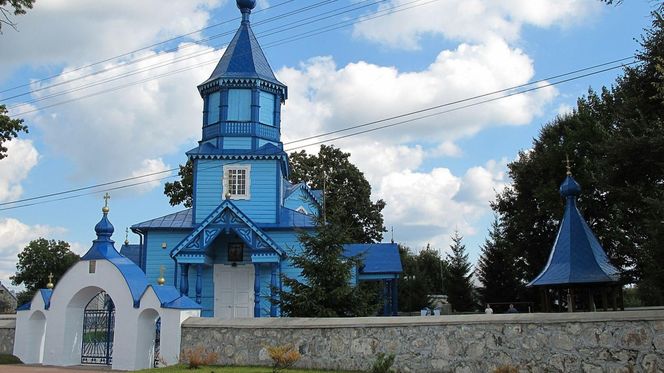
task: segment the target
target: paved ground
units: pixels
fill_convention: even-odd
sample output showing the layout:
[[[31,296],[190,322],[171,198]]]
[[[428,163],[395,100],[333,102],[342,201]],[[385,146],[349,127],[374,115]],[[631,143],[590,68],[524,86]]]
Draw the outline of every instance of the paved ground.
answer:
[[[63,373],[67,372],[84,373],[94,373],[115,372],[119,372],[121,371],[107,369],[101,367],[97,368],[86,366],[56,367],[36,365],[0,365],[0,373]]]

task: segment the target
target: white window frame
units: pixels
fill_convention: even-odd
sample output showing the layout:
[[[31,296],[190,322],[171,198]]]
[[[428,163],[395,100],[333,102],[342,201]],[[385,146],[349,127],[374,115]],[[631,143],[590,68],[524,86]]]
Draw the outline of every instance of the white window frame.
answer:
[[[244,193],[231,193],[231,199],[250,199],[250,183],[251,179],[250,175],[251,167],[250,165],[226,165],[223,167],[222,192],[222,196],[224,199],[229,186],[229,175],[231,171],[237,171],[241,170],[245,171],[245,188]]]

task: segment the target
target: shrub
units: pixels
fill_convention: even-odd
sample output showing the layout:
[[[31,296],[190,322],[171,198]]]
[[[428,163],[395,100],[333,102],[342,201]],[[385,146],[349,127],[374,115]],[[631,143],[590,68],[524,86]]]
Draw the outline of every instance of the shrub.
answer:
[[[394,364],[395,356],[394,354],[389,354],[379,353],[376,358],[371,369],[371,373],[388,373],[395,372],[394,369],[391,369],[392,365]]]
[[[191,349],[185,349],[183,352],[183,360],[187,365],[188,369],[196,369],[201,366],[215,364],[219,355],[215,352],[209,352],[205,350],[202,346],[198,346]]]
[[[286,345],[268,346],[267,349],[268,354],[273,361],[272,369],[273,373],[275,373],[283,369],[287,369],[291,367],[301,358],[301,354],[299,352],[294,346],[290,344],[286,344]]]
[[[13,355],[9,354],[0,354],[0,364],[23,364],[21,360],[17,357]]]

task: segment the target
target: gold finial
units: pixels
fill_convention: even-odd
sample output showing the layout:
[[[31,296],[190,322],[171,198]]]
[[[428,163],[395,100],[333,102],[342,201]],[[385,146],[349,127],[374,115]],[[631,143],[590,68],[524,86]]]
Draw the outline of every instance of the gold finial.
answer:
[[[570,176],[572,175],[570,163],[569,157],[567,153],[566,154],[566,161],[565,159],[566,167],[566,173],[569,177]]]
[[[48,275],[49,281],[46,286],[49,289],[53,289],[54,287],[53,280],[53,276],[52,272]]]
[[[107,191],[103,197],[104,201],[105,199],[105,204],[103,208],[102,207],[102,212],[105,214],[107,214],[110,210],[108,206],[108,200],[111,198],[108,192]]]
[[[157,280],[157,282],[160,286],[164,285],[166,281],[164,277],[164,267],[162,264],[160,267],[160,276]]]
[[[126,234],[124,243],[125,245],[129,245],[128,234],[128,232],[129,230],[127,226],[126,230]]]

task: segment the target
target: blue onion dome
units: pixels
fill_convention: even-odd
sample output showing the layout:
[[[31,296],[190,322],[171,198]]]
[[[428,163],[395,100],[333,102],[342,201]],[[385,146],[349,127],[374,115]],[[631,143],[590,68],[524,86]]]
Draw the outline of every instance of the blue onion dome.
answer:
[[[256,1],[254,0],[237,0],[237,7],[241,10],[246,10],[244,9],[250,10],[254,9],[256,5]]]
[[[108,207],[102,208],[103,216],[101,220],[97,223],[95,227],[95,231],[98,237],[106,237],[110,238],[114,231],[114,228],[110,221],[109,221],[107,216],[109,211]]]
[[[565,179],[561,185],[559,189],[561,196],[565,197],[576,196],[581,192],[581,188],[579,184],[573,179],[571,175],[568,175]]]

